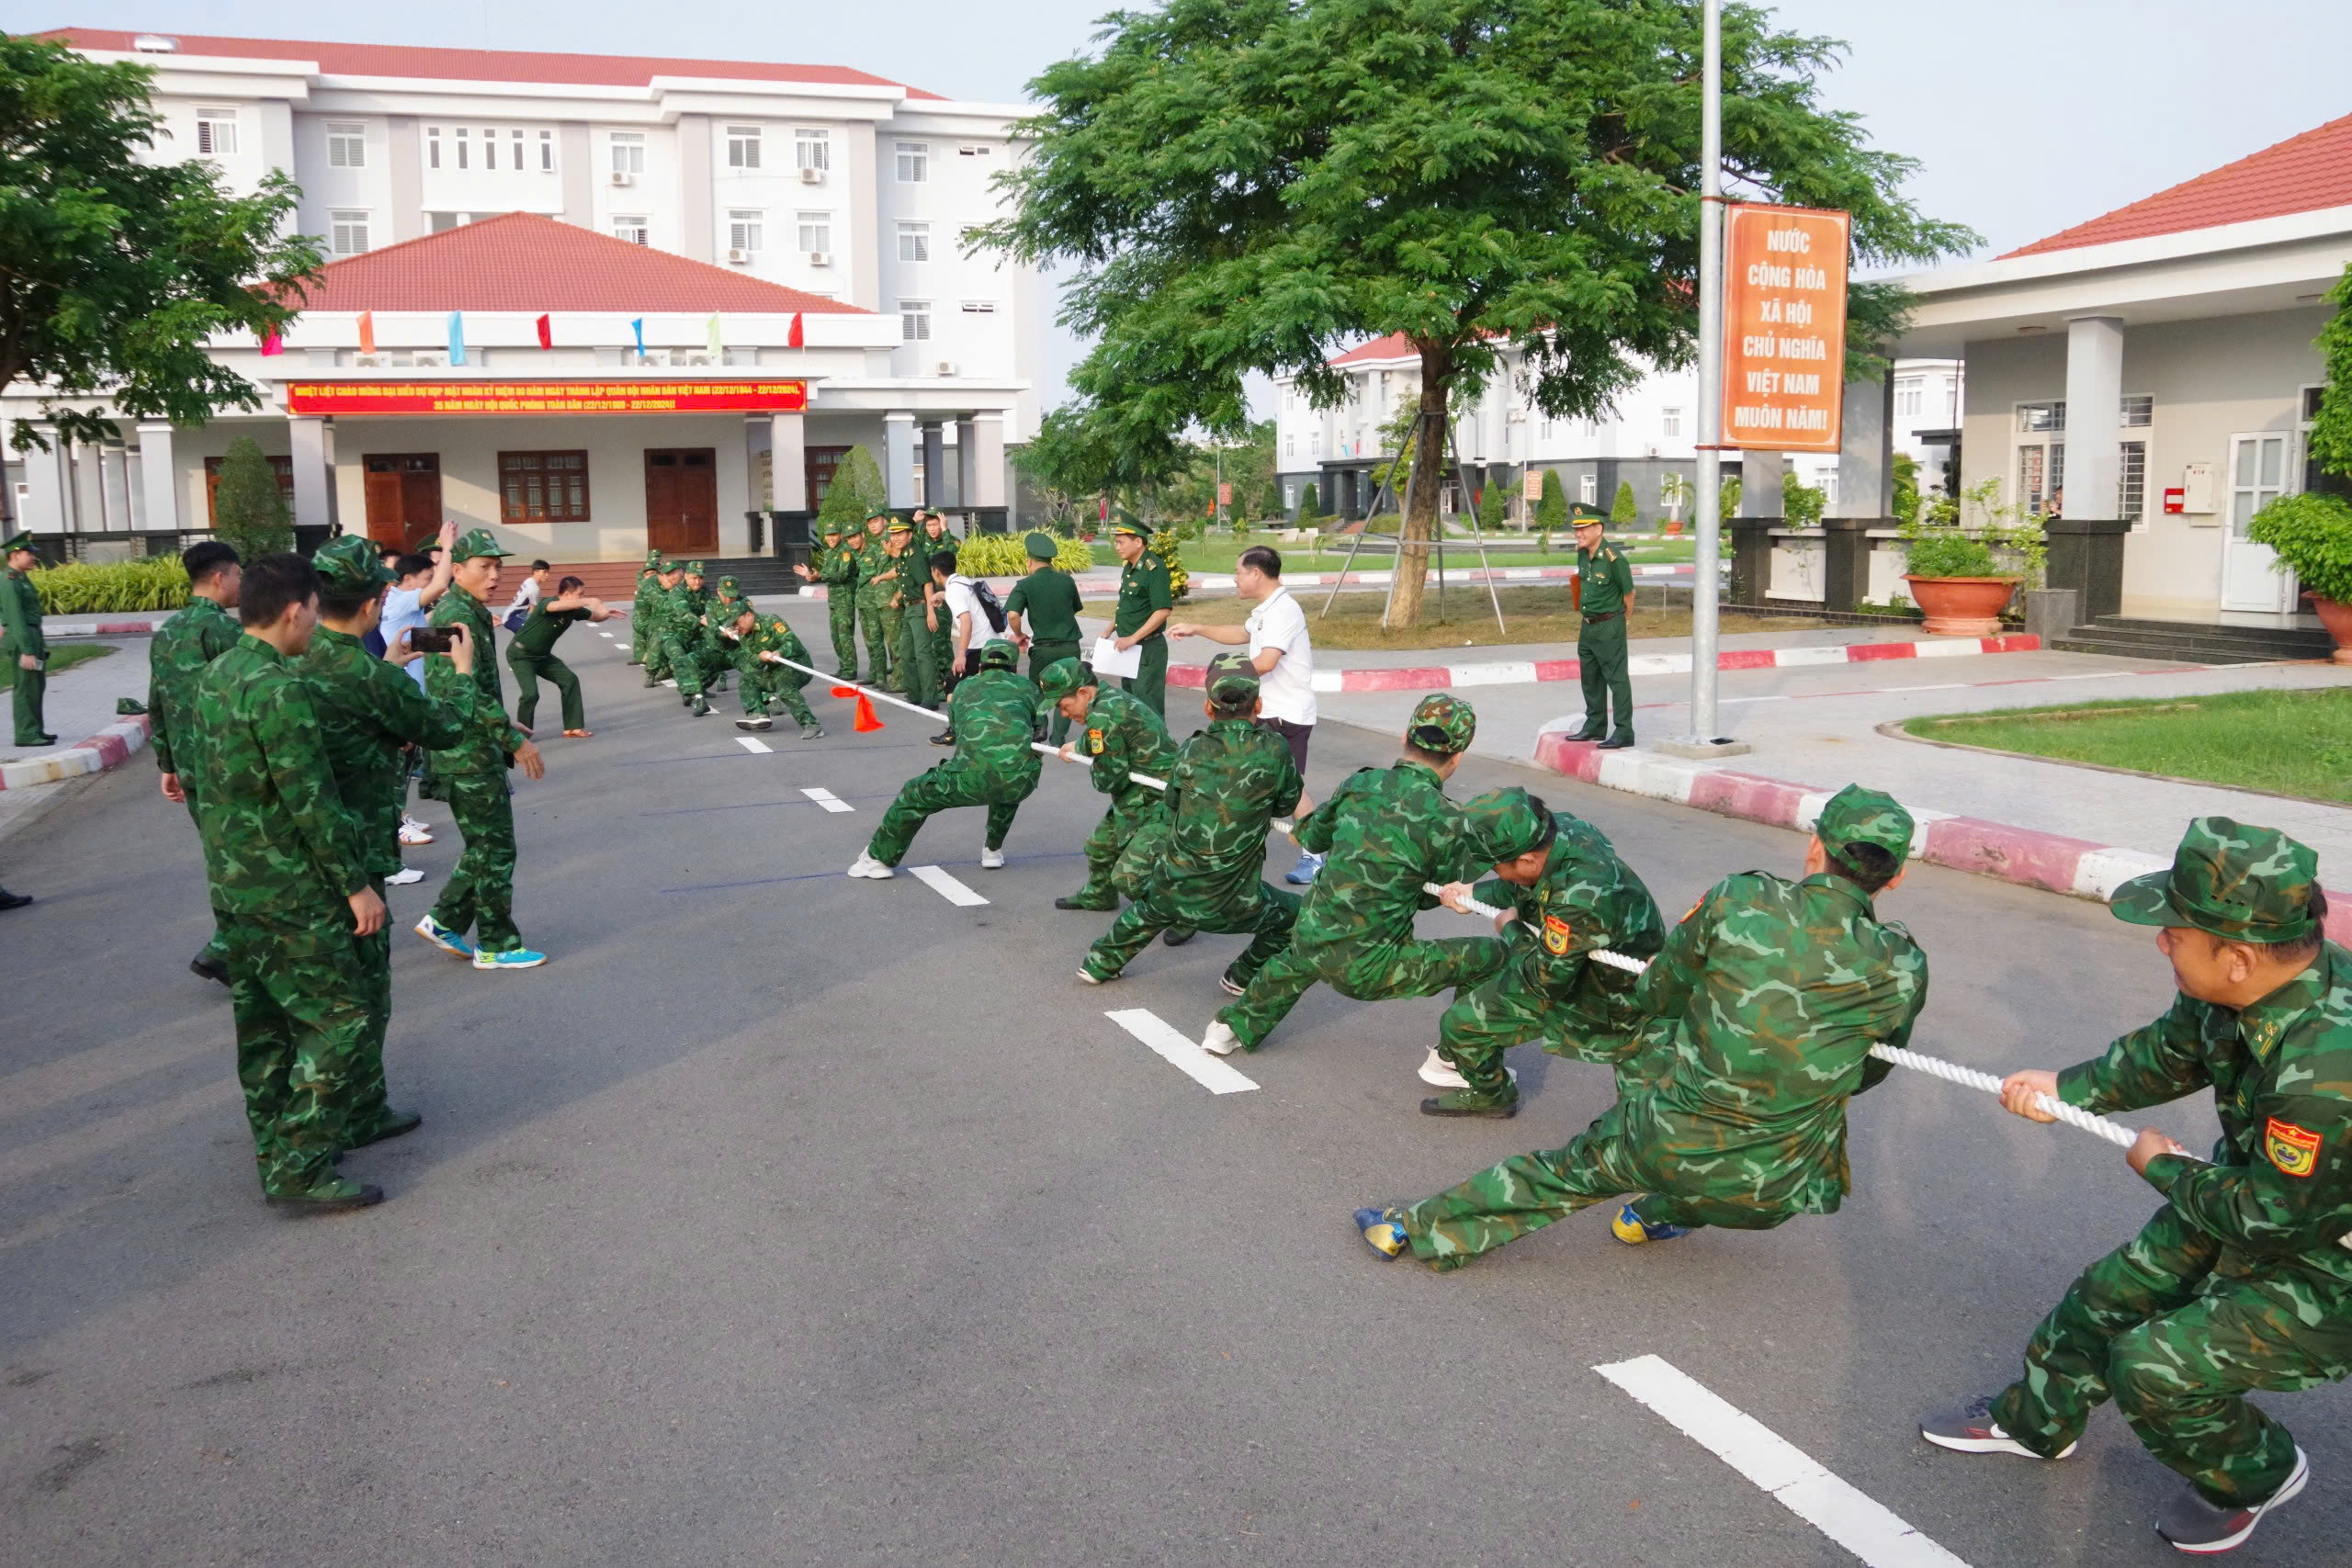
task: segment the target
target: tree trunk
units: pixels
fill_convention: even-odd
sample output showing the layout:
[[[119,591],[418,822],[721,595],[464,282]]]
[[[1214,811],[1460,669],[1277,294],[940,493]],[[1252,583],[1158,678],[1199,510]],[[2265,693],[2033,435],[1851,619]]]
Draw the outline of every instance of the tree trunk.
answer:
[[[1389,622],[1391,627],[1413,627],[1419,623],[1447,446],[1446,411],[1453,367],[1449,351],[1442,346],[1422,344],[1421,351],[1420,419],[1406,492],[1400,502],[1403,511]]]

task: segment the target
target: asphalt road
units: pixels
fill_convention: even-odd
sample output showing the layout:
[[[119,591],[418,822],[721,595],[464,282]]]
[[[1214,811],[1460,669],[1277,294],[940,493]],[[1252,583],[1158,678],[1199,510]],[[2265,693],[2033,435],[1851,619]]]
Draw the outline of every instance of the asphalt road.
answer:
[[[613,643],[574,633],[597,739],[552,744],[547,781],[518,784],[521,929],[554,960],[529,974],[477,975],[407,935],[457,854],[453,834],[413,856],[427,883],[397,891],[393,1100],[426,1114],[420,1134],[348,1157],[390,1201],[356,1216],[289,1221],[261,1207],[234,1087],[225,997],[185,970],[208,925],[194,835],[141,761],[95,783],[6,844],[7,881],[41,897],[0,925],[0,1563],[519,1564],[1833,1564],[1856,1560],[1591,1369],[1661,1356],[1973,1566],[2176,1562],[2148,1527],[2174,1482],[2107,1411],[2066,1465],[1942,1455],[1915,1437],[1918,1413],[2002,1383],[2032,1325],[2081,1265],[2136,1228],[2156,1201],[2105,1145],[2003,1117],[1981,1096],[1905,1075],[1858,1103],[1852,1197],[1838,1216],[1629,1250],[1597,1209],[1452,1276],[1373,1258],[1348,1224],[1357,1204],[1424,1194],[1510,1152],[1562,1143],[1607,1104],[1604,1070],[1517,1051],[1528,1107],[1515,1122],[1436,1122],[1415,1113],[1439,1001],[1360,1006],[1318,989],[1243,1070],[1258,1090],[1213,1096],[1103,1016],[1140,1007],[1197,1035],[1234,939],[1151,950],[1115,987],[1087,988],[1071,973],[1103,917],[1054,912],[1096,808],[1078,771],[1051,763],[996,873],[978,872],[979,812],[934,818],[914,848],[990,900],[959,908],[911,875],[876,885],[842,876],[899,780],[937,758],[912,717],[856,737],[842,704],[819,700],[833,735],[752,754],[730,725],[641,689]],[[1984,1067],[2066,1063],[2165,1005],[2165,968],[2144,936],[2086,905],[1924,867],[1886,902],[1925,942],[1935,977],[1920,1047]],[[1723,874],[1795,862],[1796,837],[1474,761],[1456,795],[1516,779],[1602,825],[1675,915]],[[2352,1531],[2352,1404],[2342,1388],[2272,1400],[2312,1457],[2315,1483],[2245,1554],[2264,1564],[2339,1564]],[[1316,739],[1310,789],[1390,754],[1379,737],[1329,724]],[[2201,1104],[2154,1118],[2183,1136],[2211,1136]],[[855,809],[826,813],[802,788],[828,788]]]

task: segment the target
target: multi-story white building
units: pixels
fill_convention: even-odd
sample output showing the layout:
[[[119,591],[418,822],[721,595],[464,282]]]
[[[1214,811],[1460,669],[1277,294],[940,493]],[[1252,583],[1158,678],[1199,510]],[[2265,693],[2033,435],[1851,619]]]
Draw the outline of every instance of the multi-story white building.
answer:
[[[330,251],[326,281],[273,355],[248,340],[212,346],[268,394],[263,415],[224,415],[199,430],[127,425],[122,445],[34,455],[9,468],[24,518],[38,533],[193,529],[208,518],[207,467],[236,434],[253,434],[281,466],[300,521],[411,534],[435,513],[513,533],[514,547],[593,560],[640,552],[650,533],[712,555],[748,549],[761,512],[805,516],[850,444],[870,446],[899,505],[942,504],[1001,526],[1009,490],[1004,450],[1035,430],[1047,301],[1035,271],[967,254],[965,233],[999,211],[990,181],[1020,153],[1009,132],[1020,107],[960,103],[849,68],[156,35],[69,28],[54,34],[96,60],[134,60],[153,69],[159,159],[208,158],[240,192],[281,170],[301,188],[298,224]],[[556,520],[503,502],[505,472],[551,454],[585,465],[594,511]],[[680,530],[655,454],[686,454],[711,474],[710,522]],[[437,476],[395,515],[368,477],[384,465]],[[393,395],[431,382],[430,413],[367,414],[365,386]],[[27,414],[33,389],[17,388],[5,414]]]

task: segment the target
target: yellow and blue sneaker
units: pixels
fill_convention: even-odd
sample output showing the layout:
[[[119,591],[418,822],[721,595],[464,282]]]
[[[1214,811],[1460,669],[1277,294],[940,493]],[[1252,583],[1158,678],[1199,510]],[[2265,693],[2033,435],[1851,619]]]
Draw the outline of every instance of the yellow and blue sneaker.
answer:
[[[1627,1202],[1611,1223],[1612,1233],[1621,1242],[1630,1246],[1649,1242],[1679,1239],[1690,1234],[1686,1227],[1645,1221],[1637,1213],[1632,1203]]]
[[[413,929],[422,938],[448,954],[464,959],[471,959],[477,956],[476,947],[461,933],[450,930],[427,914]]]
[[[523,948],[516,948],[499,952],[477,951],[472,959],[473,967],[481,970],[522,969],[537,966],[548,961],[545,953]]]
[[[1409,1238],[1401,1222],[1401,1212],[1392,1207],[1359,1209],[1353,1217],[1363,1240],[1378,1254],[1386,1258],[1398,1258],[1410,1249]]]

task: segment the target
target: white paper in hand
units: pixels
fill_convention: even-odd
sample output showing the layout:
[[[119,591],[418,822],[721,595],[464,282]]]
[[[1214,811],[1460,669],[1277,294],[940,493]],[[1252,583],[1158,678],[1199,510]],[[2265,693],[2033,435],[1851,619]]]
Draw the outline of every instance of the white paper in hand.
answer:
[[[1123,650],[1117,649],[1115,637],[1104,635],[1094,644],[1089,662],[1095,674],[1102,678],[1117,677],[1133,678],[1140,674],[1140,643]]]

